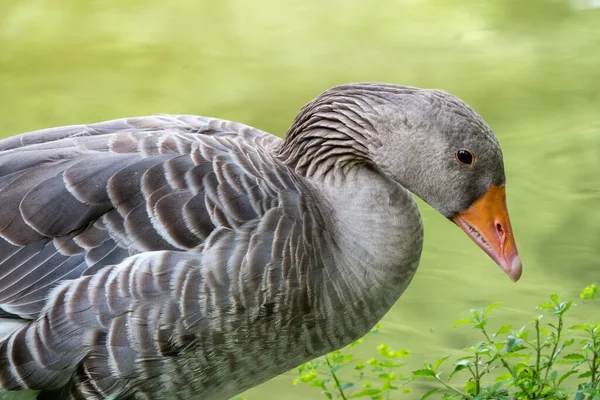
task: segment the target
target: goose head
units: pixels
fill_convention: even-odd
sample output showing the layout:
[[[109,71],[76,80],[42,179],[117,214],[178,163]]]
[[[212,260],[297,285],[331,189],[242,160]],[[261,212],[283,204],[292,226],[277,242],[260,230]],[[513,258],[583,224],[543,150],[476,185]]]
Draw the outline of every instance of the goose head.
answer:
[[[338,174],[355,167],[373,168],[415,194],[459,227],[500,266],[503,271],[515,282],[520,278],[522,269],[507,209],[505,187],[506,182],[501,148],[491,129],[479,115],[463,101],[444,91],[375,83],[361,83],[338,86],[327,91],[303,108],[291,128],[282,147],[282,153],[296,170],[308,176]]]

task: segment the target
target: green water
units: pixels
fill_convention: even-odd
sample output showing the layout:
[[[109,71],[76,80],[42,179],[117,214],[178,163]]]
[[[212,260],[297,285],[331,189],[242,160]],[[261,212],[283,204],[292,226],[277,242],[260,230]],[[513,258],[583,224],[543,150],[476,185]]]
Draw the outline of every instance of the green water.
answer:
[[[600,10],[575,11],[567,1],[551,0],[454,1],[446,0],[380,0],[373,2],[354,0],[256,0],[250,1],[134,0],[109,1],[55,0],[0,0],[0,137],[40,128],[157,113],[185,113],[207,115],[240,121],[282,135],[301,106],[328,87],[348,81],[381,81],[445,89],[467,100],[486,119],[497,134],[505,154],[509,209],[525,272],[515,286],[461,231],[421,203],[427,237],[420,269],[407,292],[383,320],[383,333],[364,344],[359,352],[366,356],[379,341],[411,350],[411,367],[475,342],[468,330],[449,327],[474,307],[497,301],[505,303],[497,313],[499,322],[526,323],[533,309],[551,290],[573,298],[585,284],[600,280]],[[300,399],[318,396],[318,391],[291,385],[293,371],[245,393],[248,399]],[[575,309],[574,318],[600,319],[600,306],[593,317]]]

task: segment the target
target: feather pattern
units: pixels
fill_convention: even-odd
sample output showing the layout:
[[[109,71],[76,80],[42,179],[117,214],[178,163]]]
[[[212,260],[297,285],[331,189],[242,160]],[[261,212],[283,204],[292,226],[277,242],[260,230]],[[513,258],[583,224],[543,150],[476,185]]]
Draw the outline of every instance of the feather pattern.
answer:
[[[304,107],[284,139],[238,123],[211,118],[182,115],[141,117],[35,131],[0,141],[0,297],[0,316],[14,323],[0,340],[0,388],[6,390],[41,389],[39,398],[100,399],[113,395],[120,399],[225,399],[314,357],[343,346],[363,335],[387,312],[408,285],[417,268],[422,246],[422,222],[413,198],[405,188],[382,173],[373,154],[382,145],[380,111],[396,96],[420,96],[418,88],[356,84],[329,91]],[[426,101],[450,108],[461,118],[473,118],[470,109],[438,92],[423,95]]]

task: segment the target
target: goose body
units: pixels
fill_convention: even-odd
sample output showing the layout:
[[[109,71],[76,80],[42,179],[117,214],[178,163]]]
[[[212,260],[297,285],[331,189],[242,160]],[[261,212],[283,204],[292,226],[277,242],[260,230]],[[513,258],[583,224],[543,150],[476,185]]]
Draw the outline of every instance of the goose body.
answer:
[[[485,205],[503,206],[504,173],[499,146],[487,124],[463,102],[445,92],[392,85],[362,83],[333,87],[303,108],[284,139],[238,123],[197,116],[160,116],[132,118],[31,132],[0,141],[0,386],[4,390],[40,390],[40,399],[99,399],[113,395],[120,399],[226,399],[298,365],[361,337],[388,311],[409,284],[417,268],[422,249],[423,227],[411,190],[468,232],[515,281],[521,269],[506,211]],[[462,165],[456,161],[453,134],[458,136],[457,148],[475,148],[478,164]],[[492,228],[477,221],[493,209]],[[464,187],[460,191],[443,187],[449,179]],[[499,240],[498,251],[486,231],[488,227]]]

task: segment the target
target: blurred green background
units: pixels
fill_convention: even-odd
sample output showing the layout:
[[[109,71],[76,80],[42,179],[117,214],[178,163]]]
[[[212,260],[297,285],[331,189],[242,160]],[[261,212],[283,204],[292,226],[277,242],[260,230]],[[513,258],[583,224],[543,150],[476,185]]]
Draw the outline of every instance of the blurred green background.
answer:
[[[282,136],[301,106],[329,87],[349,81],[381,81],[448,90],[467,101],[487,120],[501,142],[505,156],[509,210],[525,270],[521,282],[513,285],[485,254],[453,225],[421,203],[427,238],[420,268],[407,292],[383,320],[383,332],[358,348],[367,355],[378,341],[410,350],[412,368],[476,341],[468,329],[450,328],[452,322],[466,315],[469,309],[496,301],[504,302],[497,318],[517,324],[527,322],[535,305],[552,291],[574,298],[582,287],[600,278],[600,9],[593,9],[593,1],[529,0],[300,0],[222,0],[218,1],[158,0],[83,1],[79,0],[0,0],[0,138],[40,128],[159,113],[185,113],[215,116],[248,124]],[[291,385],[294,370],[244,394],[249,399],[299,399],[318,396],[316,390]]]

